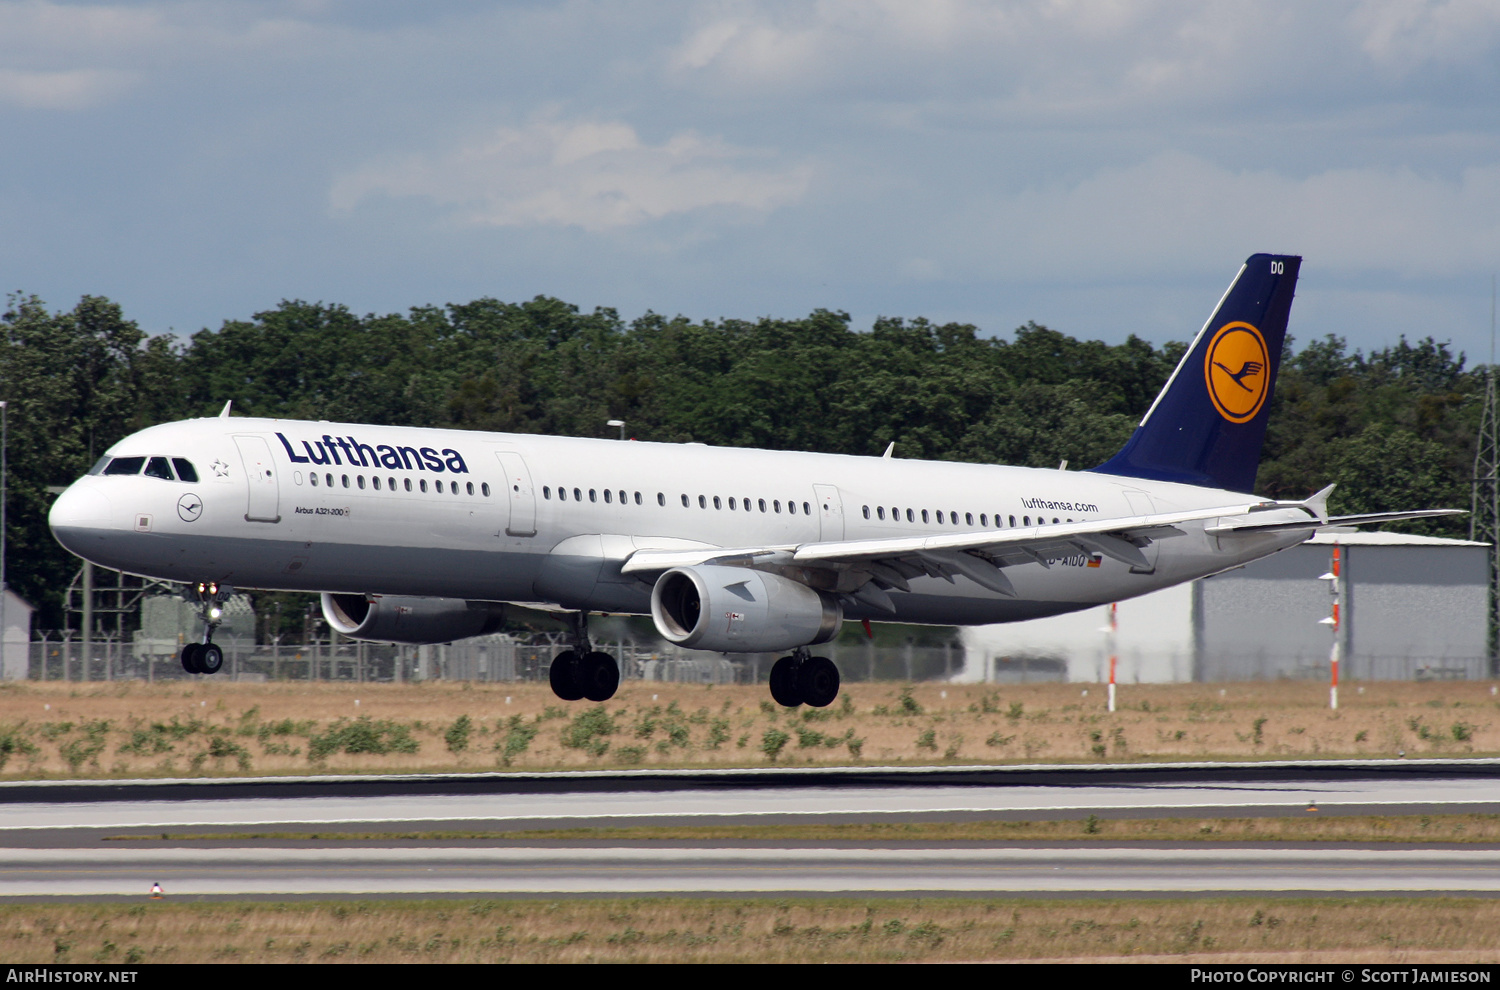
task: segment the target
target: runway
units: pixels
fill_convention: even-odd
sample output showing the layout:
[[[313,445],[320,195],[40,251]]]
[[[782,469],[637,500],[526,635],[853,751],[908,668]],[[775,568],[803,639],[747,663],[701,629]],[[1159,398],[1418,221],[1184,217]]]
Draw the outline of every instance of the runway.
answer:
[[[33,842],[19,834],[64,829],[153,829],[377,825],[411,827],[553,828],[610,825],[889,821],[1187,814],[1238,815],[1288,814],[1316,805],[1326,813],[1358,814],[1460,810],[1500,813],[1500,760],[1319,765],[1295,764],[1183,765],[1177,768],[1123,766],[1084,768],[872,768],[855,772],[717,772],[393,777],[3,784],[0,793],[0,843]]]
[[[1165,767],[864,769],[854,772],[715,772],[121,782],[0,785],[0,898],[141,896],[156,881],[178,897],[691,894],[1017,894],[1301,892],[1500,893],[1500,849],[1485,847],[1238,847],[1215,844],[1120,848],[954,844],[922,847],[743,843],[545,844],[476,840],[464,843],[344,842],[316,849],[303,842],[123,840],[162,832],[457,830],[486,832],[606,825],[896,821],[1107,817],[1478,812],[1500,813],[1500,766],[1494,761],[1387,761],[1383,764],[1256,764]]]
[[[158,882],[173,897],[586,894],[922,894],[926,895],[1257,892],[1350,893],[1437,892],[1492,895],[1500,891],[1500,850],[1226,849],[1208,848],[797,848],[412,848],[328,849],[282,848],[38,849],[0,851],[0,897],[144,896]]]

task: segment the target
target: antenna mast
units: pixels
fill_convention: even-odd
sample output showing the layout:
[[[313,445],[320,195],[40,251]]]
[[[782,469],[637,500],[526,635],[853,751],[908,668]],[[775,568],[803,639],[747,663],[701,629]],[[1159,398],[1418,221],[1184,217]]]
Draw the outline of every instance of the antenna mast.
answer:
[[[1477,442],[1472,483],[1470,539],[1489,543],[1489,590],[1488,599],[1489,629],[1488,644],[1490,676],[1500,675],[1500,668],[1497,664],[1497,648],[1500,644],[1500,425],[1497,421],[1497,403],[1495,370],[1496,328],[1496,283],[1492,274],[1491,337],[1490,363],[1487,369],[1485,398]]]

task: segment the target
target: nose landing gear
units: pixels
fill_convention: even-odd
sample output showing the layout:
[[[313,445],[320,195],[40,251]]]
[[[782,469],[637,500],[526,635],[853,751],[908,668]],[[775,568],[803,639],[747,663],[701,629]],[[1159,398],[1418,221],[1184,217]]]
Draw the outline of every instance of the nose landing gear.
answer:
[[[794,708],[804,703],[817,708],[828,707],[837,697],[840,686],[840,676],[837,668],[829,658],[811,656],[805,646],[794,651],[792,655],[779,659],[772,668],[769,687],[774,700],[783,707]]]
[[[587,613],[578,613],[571,617],[574,647],[559,654],[554,658],[549,673],[550,685],[555,695],[564,701],[574,701],[583,698],[596,702],[603,702],[613,697],[618,688],[620,674],[616,659],[607,653],[592,650],[587,633]]]
[[[223,650],[211,641],[212,635],[222,620],[222,605],[234,594],[231,587],[219,585],[215,582],[199,582],[189,588],[184,597],[199,604],[204,627],[202,642],[185,644],[179,656],[185,672],[197,674],[214,674],[223,668]]]

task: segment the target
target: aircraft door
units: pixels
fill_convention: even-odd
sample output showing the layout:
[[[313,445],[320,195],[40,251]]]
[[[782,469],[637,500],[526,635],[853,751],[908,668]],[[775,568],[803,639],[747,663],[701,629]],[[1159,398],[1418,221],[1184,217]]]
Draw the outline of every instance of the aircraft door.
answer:
[[[1153,501],[1147,492],[1140,491],[1126,491],[1124,493],[1132,514],[1138,516],[1154,514],[1156,510]],[[1150,563],[1150,569],[1143,569],[1136,567],[1131,568],[1131,573],[1151,573],[1155,570],[1159,549],[1159,543],[1154,540],[1145,546],[1140,548],[1142,553]]]
[[[817,500],[820,524],[820,539],[825,542],[845,539],[844,519],[840,491],[835,485],[815,484],[814,489]]]
[[[505,478],[504,487],[509,507],[509,522],[505,531],[509,536],[534,536],[537,531],[535,520],[536,513],[534,492],[528,468],[520,454],[514,451],[496,451]]]
[[[268,442],[262,436],[237,435],[233,437],[240,454],[246,477],[248,500],[245,516],[246,521],[276,523],[280,522],[279,507],[279,486]]]

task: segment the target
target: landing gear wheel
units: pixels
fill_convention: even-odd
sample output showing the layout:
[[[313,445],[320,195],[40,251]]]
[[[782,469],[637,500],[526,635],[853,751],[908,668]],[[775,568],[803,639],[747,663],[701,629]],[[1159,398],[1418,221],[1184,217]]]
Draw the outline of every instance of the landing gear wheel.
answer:
[[[788,708],[799,707],[803,701],[798,683],[797,664],[793,657],[782,657],[774,664],[769,677],[770,694],[777,703]]]
[[[549,672],[550,685],[555,695],[563,701],[576,701],[583,697],[583,686],[579,677],[580,659],[577,653],[570,649],[559,654],[553,659]]]
[[[585,699],[595,702],[603,702],[613,697],[618,687],[620,675],[616,660],[607,653],[596,651],[587,654],[579,660],[576,667],[577,675],[576,679]]]
[[[840,676],[836,665],[826,657],[810,657],[803,662],[797,676],[797,684],[803,701],[810,706],[818,708],[827,707],[837,698],[840,685]]]
[[[181,662],[185,671],[192,674],[203,673],[199,665],[203,647],[200,643],[189,643],[184,646],[180,655]]]
[[[223,667],[223,656],[222,649],[212,642],[199,645],[197,660],[200,672],[206,674],[215,674]]]

